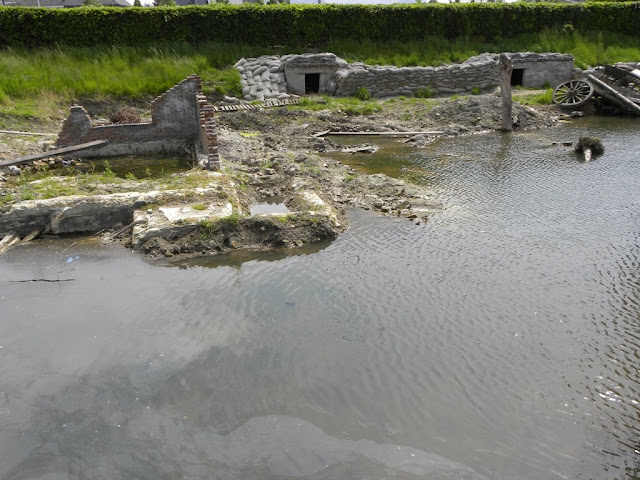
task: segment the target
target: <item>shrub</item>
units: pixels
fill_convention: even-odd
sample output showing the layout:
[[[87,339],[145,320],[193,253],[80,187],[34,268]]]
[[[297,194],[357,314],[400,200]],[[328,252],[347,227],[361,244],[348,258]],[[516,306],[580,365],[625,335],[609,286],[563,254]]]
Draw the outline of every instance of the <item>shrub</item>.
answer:
[[[430,86],[425,86],[427,87],[420,87],[415,91],[414,96],[418,98],[429,98],[433,97],[433,93]]]
[[[84,46],[103,44],[112,45],[148,45],[156,43],[159,37],[167,41],[205,42],[210,41],[236,43],[239,38],[249,45],[322,45],[327,39],[394,40],[401,42],[422,39],[428,36],[440,36],[450,40],[478,37],[491,40],[538,32],[546,28],[560,28],[571,23],[578,32],[602,31],[636,36],[640,25],[640,10],[635,2],[598,2],[571,4],[517,2],[505,4],[492,3],[364,5],[258,5],[252,4],[234,5],[216,4],[204,6],[117,9],[113,8],[77,9],[38,9],[18,7],[0,7],[0,44],[11,46],[41,46],[61,44]],[[174,0],[157,0],[167,3]]]
[[[360,100],[364,101],[369,100],[371,99],[371,95],[369,91],[366,87],[361,86],[356,89],[355,94],[354,96]]]

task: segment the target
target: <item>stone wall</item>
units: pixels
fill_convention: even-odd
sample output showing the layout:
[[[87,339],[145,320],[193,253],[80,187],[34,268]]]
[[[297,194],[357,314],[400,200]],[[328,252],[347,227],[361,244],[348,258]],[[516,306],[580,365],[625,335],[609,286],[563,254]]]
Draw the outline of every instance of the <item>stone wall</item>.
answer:
[[[330,53],[297,55],[271,56],[240,60],[235,66],[240,70],[243,84],[243,97],[245,101],[274,99],[282,99],[294,94],[304,95],[304,74],[320,73],[320,93],[341,96],[354,95],[358,88],[364,87],[375,97],[412,96],[419,92],[441,95],[461,94],[495,87],[499,84],[497,54],[482,54],[459,64],[447,65],[436,67],[411,67],[373,66],[362,63],[350,64]],[[538,54],[526,52],[509,54],[514,64],[514,69],[519,69],[523,86],[540,88],[546,83],[555,86],[570,79],[573,71],[573,56],[553,53]]]
[[[425,94],[429,93],[434,95],[470,93],[474,88],[482,90],[498,86],[498,77],[497,62],[490,55],[472,58],[460,64],[442,66],[438,67],[405,67],[401,68],[389,66],[371,66],[361,63],[350,64],[349,68],[337,72],[335,79],[335,95],[344,96],[354,95],[358,88],[365,87],[373,97],[414,96],[421,88]]]
[[[70,115],[64,122],[57,141],[57,147],[72,146],[96,140],[109,140],[107,144],[82,151],[80,156],[89,157],[158,153],[172,153],[185,154],[189,146],[194,146],[200,162],[212,168],[219,167],[219,158],[217,148],[217,139],[212,106],[208,105],[202,91],[202,83],[199,76],[191,75],[155,99],[151,106],[152,123],[92,126],[90,116],[82,106],[75,105],[71,107]]]

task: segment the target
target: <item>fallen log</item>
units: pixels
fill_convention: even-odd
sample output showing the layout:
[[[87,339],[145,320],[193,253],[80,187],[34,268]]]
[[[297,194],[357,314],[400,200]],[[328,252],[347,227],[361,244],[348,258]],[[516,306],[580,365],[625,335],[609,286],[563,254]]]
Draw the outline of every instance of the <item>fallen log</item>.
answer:
[[[35,160],[72,152],[84,150],[89,148],[103,145],[109,142],[106,140],[97,140],[95,141],[89,142],[82,144],[71,146],[31,155],[12,160],[0,162],[0,167],[13,166],[29,163]]]

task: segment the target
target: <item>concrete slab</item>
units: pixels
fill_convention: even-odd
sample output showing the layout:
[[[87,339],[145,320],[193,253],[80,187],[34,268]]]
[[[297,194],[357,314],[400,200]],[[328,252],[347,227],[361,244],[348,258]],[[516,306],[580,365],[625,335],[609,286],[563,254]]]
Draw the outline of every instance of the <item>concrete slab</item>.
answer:
[[[204,209],[194,209],[192,205],[173,207],[161,207],[159,209],[164,215],[167,220],[172,223],[180,221],[209,219],[213,218],[217,219],[227,217],[233,213],[233,208],[231,203],[227,203],[223,205],[217,205],[213,204],[209,205]]]

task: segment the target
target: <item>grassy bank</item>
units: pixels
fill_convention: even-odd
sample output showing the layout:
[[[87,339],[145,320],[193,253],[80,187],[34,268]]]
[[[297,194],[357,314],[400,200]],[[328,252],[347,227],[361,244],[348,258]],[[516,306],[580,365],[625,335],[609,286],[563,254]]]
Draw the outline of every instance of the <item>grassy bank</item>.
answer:
[[[123,100],[148,99],[164,91],[191,73],[198,73],[203,78],[205,93],[214,96],[241,94],[240,75],[231,65],[242,57],[252,57],[265,54],[302,53],[305,47],[287,46],[258,48],[234,44],[205,43],[198,45],[181,43],[160,45],[152,47],[65,47],[33,49],[6,48],[0,51],[0,115],[27,118],[50,118],[66,114],[66,107],[74,100],[90,98],[99,100],[103,98]],[[615,34],[583,34],[568,27],[562,31],[552,30],[490,42],[471,38],[452,41],[441,37],[432,37],[421,41],[391,42],[332,40],[320,49],[333,52],[351,62],[362,61],[372,64],[387,64],[399,66],[436,65],[460,61],[482,52],[523,51],[572,53],[575,57],[577,66],[584,67],[620,61],[640,61],[640,37],[631,38]]]

